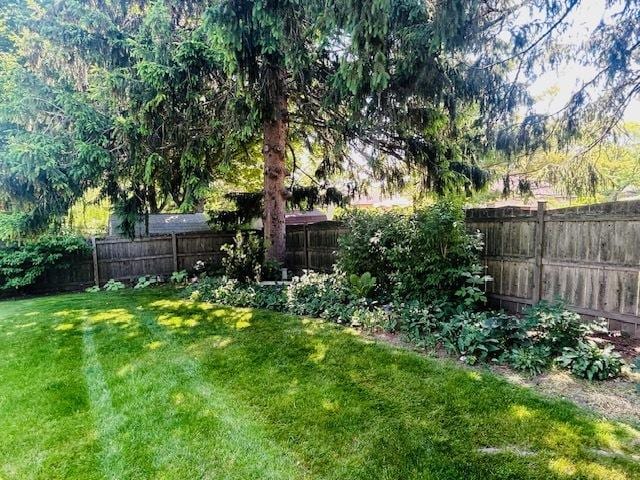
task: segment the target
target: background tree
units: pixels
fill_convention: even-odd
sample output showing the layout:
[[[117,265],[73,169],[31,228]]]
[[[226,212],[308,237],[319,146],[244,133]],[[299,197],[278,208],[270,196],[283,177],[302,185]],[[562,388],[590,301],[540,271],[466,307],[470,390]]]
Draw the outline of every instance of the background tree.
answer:
[[[4,201],[8,208],[28,213],[29,229],[37,230],[60,218],[87,189],[97,187],[112,200],[127,232],[133,233],[133,226],[143,213],[156,212],[170,205],[173,209],[194,210],[203,199],[210,180],[220,172],[219,137],[215,135],[219,89],[217,84],[215,55],[199,26],[202,9],[197,2],[65,2],[35,4],[32,10],[11,9],[9,13],[19,17],[23,28],[11,30],[12,51],[0,57],[3,64],[0,86],[1,108],[0,179]]]

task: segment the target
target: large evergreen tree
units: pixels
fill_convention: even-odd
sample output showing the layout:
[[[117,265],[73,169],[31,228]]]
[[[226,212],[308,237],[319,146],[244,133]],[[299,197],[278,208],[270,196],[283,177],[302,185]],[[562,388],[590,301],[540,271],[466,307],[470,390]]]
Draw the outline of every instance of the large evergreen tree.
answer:
[[[324,178],[336,171],[368,168],[389,187],[401,186],[407,177],[420,178],[425,188],[439,191],[482,183],[483,178],[473,164],[477,153],[491,146],[490,128],[521,100],[522,91],[501,81],[508,68],[474,70],[473,48],[497,14],[474,0],[427,2],[420,0],[377,0],[336,2],[279,0],[197,2],[92,0],[88,2],[41,0],[21,23],[22,29],[13,32],[14,51],[2,58],[7,66],[0,91],[4,101],[0,175],[6,204],[31,212],[35,225],[65,210],[87,188],[99,185],[129,219],[170,202],[183,208],[192,206],[220,163],[253,160],[257,151],[264,155],[264,223],[270,258],[284,260],[284,203],[289,194],[284,179],[295,166],[295,151],[305,147],[320,162],[315,176]]]
[[[228,135],[236,152],[238,142],[245,145],[260,144],[264,158],[264,226],[271,259],[284,260],[285,244],[284,206],[291,193],[285,186],[285,178],[290,174],[286,158],[293,145],[304,145],[321,160],[316,177],[324,177],[337,170],[364,168],[364,163],[389,187],[399,186],[416,171],[425,188],[443,191],[449,188],[482,184],[486,179],[474,165],[475,156],[491,144],[487,128],[504,119],[523,97],[523,91],[502,81],[507,68],[481,70],[470,67],[471,49],[495,14],[474,1],[427,2],[420,0],[380,0],[335,2],[284,0],[237,0],[216,2],[207,15],[208,34],[225,59],[225,72],[233,89],[226,93]]]

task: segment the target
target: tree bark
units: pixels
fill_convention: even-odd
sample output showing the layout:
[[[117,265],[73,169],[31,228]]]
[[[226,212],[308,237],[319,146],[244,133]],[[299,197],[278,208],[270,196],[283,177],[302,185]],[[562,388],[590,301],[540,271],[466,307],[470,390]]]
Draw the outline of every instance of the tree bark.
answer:
[[[267,243],[266,258],[284,264],[286,251],[286,235],[285,212],[288,192],[285,188],[285,179],[288,175],[285,163],[285,152],[288,130],[288,109],[287,94],[285,86],[285,74],[282,68],[274,67],[267,72],[266,93],[266,106],[263,124],[264,187],[263,196],[264,209],[263,218],[264,237]]]

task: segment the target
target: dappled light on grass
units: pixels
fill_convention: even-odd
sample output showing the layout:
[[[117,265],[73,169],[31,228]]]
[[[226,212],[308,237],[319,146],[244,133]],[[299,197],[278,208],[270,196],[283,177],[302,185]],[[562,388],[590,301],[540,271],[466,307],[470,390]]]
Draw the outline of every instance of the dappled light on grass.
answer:
[[[89,316],[89,323],[94,324],[98,324],[102,323],[124,327],[133,325],[137,323],[135,316],[126,309],[124,308],[112,308],[114,309],[103,310]]]
[[[307,358],[312,362],[317,363],[322,362],[325,358],[328,348],[324,343],[317,341],[313,343],[314,352]]]
[[[150,350],[156,350],[162,347],[165,343],[166,342],[160,341],[152,341],[152,342],[145,344],[145,348],[149,349]]]
[[[518,420],[524,420],[532,418],[535,414],[531,409],[523,405],[512,405],[510,408],[511,415]]]
[[[187,317],[179,315],[166,314],[162,314],[157,317],[157,322],[161,325],[171,328],[175,329],[186,328],[194,327],[200,324],[201,318],[199,315],[191,315]]]
[[[29,328],[38,325],[37,322],[27,322],[29,323],[18,324],[14,327],[16,328],[21,329]]]
[[[76,327],[74,323],[62,323],[60,324],[59,324],[54,327],[54,330],[59,331],[66,331],[71,330]]]
[[[351,480],[390,479],[565,479],[640,479],[640,469],[632,460],[640,451],[637,429],[592,418],[565,402],[548,401],[486,373],[461,368],[450,362],[421,357],[412,352],[366,341],[355,331],[313,319],[304,319],[258,310],[227,308],[180,299],[169,289],[151,289],[143,291],[93,295],[69,295],[25,305],[26,311],[42,311],[33,327],[21,329],[17,326],[28,323],[16,304],[0,312],[1,324],[16,334],[0,344],[0,354],[7,366],[0,365],[6,384],[8,414],[0,414],[0,428],[10,447],[0,447],[0,478],[8,464],[16,465],[14,478],[62,478],[105,478],[100,459],[117,469],[120,478],[223,478],[241,480],[250,478]],[[80,473],[73,475],[60,474],[60,464]],[[36,455],[43,456],[37,467],[30,461]],[[598,449],[617,456],[598,455]]]

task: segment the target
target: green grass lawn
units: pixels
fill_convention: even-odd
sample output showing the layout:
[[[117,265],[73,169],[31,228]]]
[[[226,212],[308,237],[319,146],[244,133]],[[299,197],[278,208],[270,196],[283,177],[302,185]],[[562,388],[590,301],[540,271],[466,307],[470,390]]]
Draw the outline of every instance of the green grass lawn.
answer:
[[[269,312],[227,308],[182,300],[170,289],[91,294],[73,294],[0,302],[0,479],[200,479],[484,479],[498,478],[523,479],[576,478],[613,480],[640,478],[640,433],[631,427],[601,420],[565,402],[547,400],[489,374],[479,374],[456,365],[365,340],[352,331],[329,324]]]

